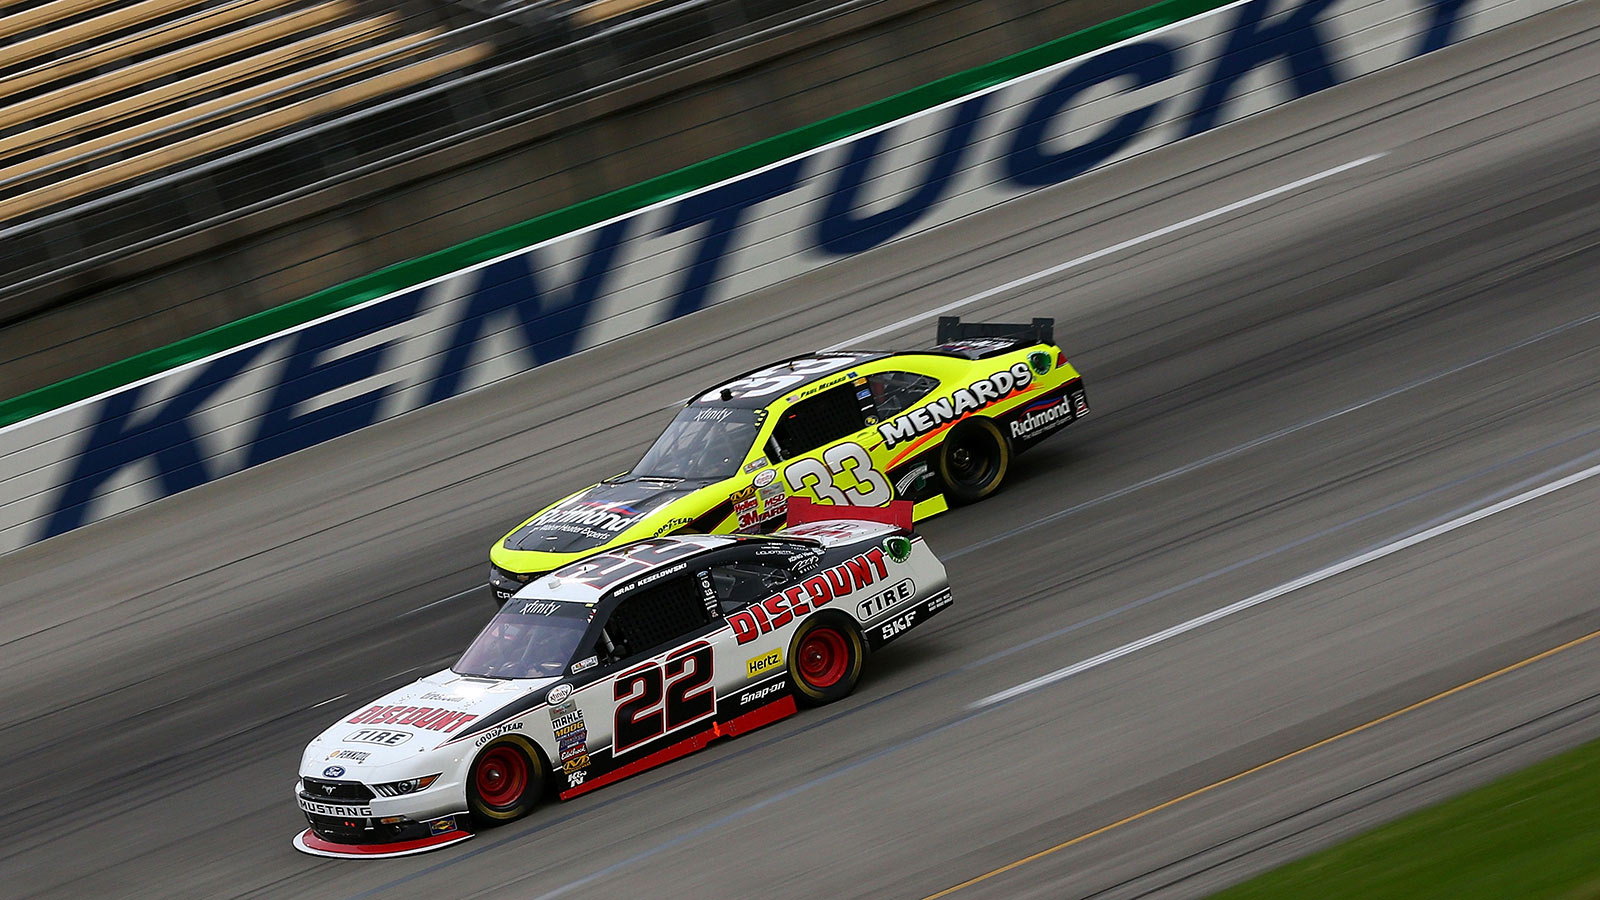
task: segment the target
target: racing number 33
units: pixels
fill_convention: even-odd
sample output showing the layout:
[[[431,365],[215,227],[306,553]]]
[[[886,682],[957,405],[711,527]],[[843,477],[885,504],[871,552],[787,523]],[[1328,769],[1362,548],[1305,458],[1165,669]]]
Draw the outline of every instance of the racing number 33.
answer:
[[[614,689],[617,703],[614,722],[613,753],[618,755],[664,734],[715,714],[715,697],[712,685],[712,647],[701,641],[673,652],[660,664],[652,663],[617,676]]]
[[[875,468],[871,457],[861,445],[851,442],[845,442],[830,447],[824,451],[820,460],[812,458],[798,460],[785,467],[784,476],[795,494],[809,488],[813,490],[820,501],[843,506],[881,506],[893,500],[893,492],[885,476]],[[834,477],[849,473],[859,485],[853,488],[840,488],[834,484]]]

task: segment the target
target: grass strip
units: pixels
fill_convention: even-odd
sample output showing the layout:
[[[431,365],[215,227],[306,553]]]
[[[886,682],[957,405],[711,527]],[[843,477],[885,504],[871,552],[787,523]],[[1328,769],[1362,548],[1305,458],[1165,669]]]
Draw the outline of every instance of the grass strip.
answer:
[[[1213,900],[1257,900],[1261,898],[1320,898],[1489,900],[1555,898],[1574,900],[1600,898],[1600,817],[1595,814],[1600,795],[1600,744],[1600,740],[1583,746],[1269,872],[1214,896]]]

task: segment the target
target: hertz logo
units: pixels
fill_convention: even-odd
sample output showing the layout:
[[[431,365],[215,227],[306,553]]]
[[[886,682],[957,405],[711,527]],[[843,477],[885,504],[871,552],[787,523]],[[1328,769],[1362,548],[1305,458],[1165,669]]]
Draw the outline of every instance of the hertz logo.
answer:
[[[775,649],[764,655],[749,659],[746,664],[747,672],[747,677],[753,678],[765,672],[783,665],[783,655],[781,649]]]

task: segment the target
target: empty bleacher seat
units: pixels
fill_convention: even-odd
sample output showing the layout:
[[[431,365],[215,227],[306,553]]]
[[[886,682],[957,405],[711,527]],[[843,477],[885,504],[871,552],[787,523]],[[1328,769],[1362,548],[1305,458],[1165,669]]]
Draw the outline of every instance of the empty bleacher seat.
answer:
[[[68,204],[98,192],[316,121],[321,118],[405,92],[487,60],[494,49],[486,41],[462,38],[418,17],[361,6],[354,0],[55,0],[42,3],[0,3],[0,223]]]

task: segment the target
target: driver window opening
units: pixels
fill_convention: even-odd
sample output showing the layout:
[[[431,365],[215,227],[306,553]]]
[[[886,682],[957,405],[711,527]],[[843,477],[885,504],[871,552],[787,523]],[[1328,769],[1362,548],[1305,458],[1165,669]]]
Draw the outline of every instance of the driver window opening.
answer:
[[[687,637],[711,624],[712,617],[693,579],[679,576],[638,590],[626,598],[613,610],[602,631],[602,646],[610,640],[610,661],[619,661],[639,656]]]
[[[863,398],[858,395],[867,390],[848,383],[796,403],[781,416],[773,431],[773,441],[780,459],[789,459],[851,435],[865,426],[866,422],[862,408]]]

